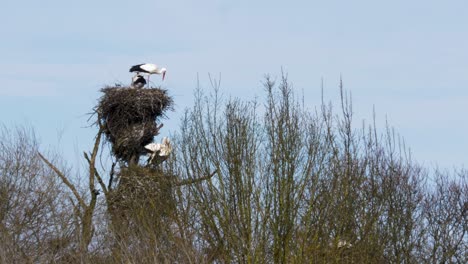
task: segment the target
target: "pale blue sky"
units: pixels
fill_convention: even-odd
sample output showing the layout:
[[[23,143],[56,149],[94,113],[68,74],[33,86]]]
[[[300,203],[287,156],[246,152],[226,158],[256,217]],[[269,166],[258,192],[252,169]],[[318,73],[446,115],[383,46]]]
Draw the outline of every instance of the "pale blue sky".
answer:
[[[169,69],[164,84],[176,100],[176,111],[170,114],[162,133],[176,130],[179,117],[185,107],[190,106],[198,72],[203,87],[208,87],[208,73],[222,76],[221,86],[224,94],[244,97],[261,96],[263,91],[261,83],[264,74],[279,75],[282,66],[296,89],[305,93],[306,100],[311,108],[319,103],[321,77],[325,82],[325,98],[337,103],[339,75],[343,76],[345,87],[352,92],[356,120],[369,119],[375,104],[378,126],[383,127],[386,118],[406,140],[417,160],[430,167],[437,163],[443,167],[467,165],[468,153],[468,1],[462,1],[278,1],[115,1],[79,1],[45,0],[40,1],[3,1],[0,11],[0,122],[7,124],[29,124],[35,127],[45,147],[54,146],[71,158],[75,152],[89,149],[95,130],[87,127],[87,114],[100,95],[98,90],[105,84],[130,81],[129,66],[144,62],[163,64]],[[60,142],[56,139],[58,134],[62,135]]]

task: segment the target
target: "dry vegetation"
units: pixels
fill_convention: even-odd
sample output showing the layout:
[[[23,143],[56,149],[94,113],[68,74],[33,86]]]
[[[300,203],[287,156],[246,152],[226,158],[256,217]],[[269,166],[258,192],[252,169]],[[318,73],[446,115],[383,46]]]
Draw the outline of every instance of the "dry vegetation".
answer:
[[[173,137],[175,148],[169,159],[160,166],[148,168],[140,163],[141,148],[155,136],[156,121],[173,102],[169,96],[164,103],[159,99],[168,95],[162,90],[124,90],[126,94],[114,94],[115,90],[105,89],[97,109],[97,135],[93,150],[85,155],[89,171],[78,180],[56,155],[39,153],[34,133],[24,128],[11,129],[3,128],[0,133],[0,263],[464,263],[468,262],[467,247],[468,171],[462,169],[451,172],[424,169],[412,160],[409,153],[390,127],[382,134],[377,132],[374,125],[363,125],[359,130],[354,127],[350,100],[343,91],[340,113],[333,113],[331,105],[323,104],[312,112],[299,103],[284,76],[276,85],[269,79],[265,80],[266,99],[262,105],[255,101],[228,100],[218,97],[217,88],[210,97],[197,90],[194,107],[186,111],[178,134]],[[106,169],[96,169],[96,159],[103,144],[111,144],[115,162]],[[135,130],[145,131],[137,140],[121,141]],[[110,143],[100,143],[103,135]]]

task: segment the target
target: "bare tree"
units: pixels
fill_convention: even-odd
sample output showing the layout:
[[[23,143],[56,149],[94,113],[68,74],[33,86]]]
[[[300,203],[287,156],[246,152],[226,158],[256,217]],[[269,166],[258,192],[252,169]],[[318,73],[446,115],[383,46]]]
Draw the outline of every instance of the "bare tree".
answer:
[[[424,214],[424,229],[426,232],[424,238],[427,242],[421,252],[422,258],[428,263],[466,263],[468,260],[467,249],[468,251],[468,240],[466,235],[468,228],[468,218],[467,214],[468,208],[468,185],[466,179],[468,175],[466,170],[462,170],[449,178],[447,174],[436,170],[434,186],[431,186],[426,194],[423,210]]]
[[[146,154],[145,144],[152,142],[162,126],[154,122],[173,101],[163,90],[143,91],[107,88],[104,103],[95,112],[97,132],[92,151],[83,153],[88,169],[79,179],[55,153],[38,151],[39,146],[33,131],[24,128],[0,129],[0,262],[11,263],[299,263],[467,263],[467,170],[451,172],[426,170],[413,160],[401,137],[388,124],[383,133],[376,130],[376,123],[355,125],[351,96],[340,81],[341,103],[337,109],[325,102],[311,111],[297,96],[286,75],[282,74],[277,82],[268,76],[265,80],[265,101],[221,97],[218,80],[212,80],[213,90],[208,94],[197,88],[193,108],[186,110],[179,131],[170,137],[175,147],[171,155],[154,164],[143,164],[141,157]],[[110,155],[111,161],[98,166],[100,155]],[[108,115],[100,115],[105,107]],[[106,142],[111,144],[107,154]]]
[[[70,204],[60,182],[51,176],[54,172],[42,163],[37,154],[38,142],[32,129],[24,127],[18,127],[12,130],[1,126],[0,133],[0,197],[1,201],[0,216],[0,232],[1,236],[0,247],[0,262],[5,263],[19,262],[26,263],[46,262],[59,259],[68,253],[69,249],[73,244],[73,239],[75,232],[73,224],[73,217],[69,213]]]
[[[215,86],[214,92],[207,97],[198,89],[195,98],[195,107],[187,112],[183,119],[176,157],[182,177],[189,179],[216,169],[217,175],[209,181],[189,186],[184,199],[187,212],[191,217],[187,223],[190,227],[193,242],[206,261],[237,262],[247,263],[256,262],[312,262],[326,263],[334,261],[416,263],[422,261],[421,248],[428,243],[423,239],[425,232],[424,204],[426,171],[414,162],[402,139],[389,126],[383,134],[378,133],[374,125],[364,126],[360,129],[354,126],[351,99],[341,85],[341,113],[334,115],[331,105],[324,104],[314,112],[306,110],[295,96],[284,74],[277,85],[268,77],[265,82],[267,98],[263,110],[256,101],[242,102],[237,99],[223,100]],[[258,115],[263,111],[264,117]]]

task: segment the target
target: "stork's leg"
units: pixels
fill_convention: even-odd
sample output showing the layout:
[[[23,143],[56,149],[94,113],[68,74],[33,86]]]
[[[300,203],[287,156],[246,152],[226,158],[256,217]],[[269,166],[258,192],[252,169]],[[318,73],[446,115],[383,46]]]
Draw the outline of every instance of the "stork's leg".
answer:
[[[150,86],[150,74],[148,74],[148,89]]]

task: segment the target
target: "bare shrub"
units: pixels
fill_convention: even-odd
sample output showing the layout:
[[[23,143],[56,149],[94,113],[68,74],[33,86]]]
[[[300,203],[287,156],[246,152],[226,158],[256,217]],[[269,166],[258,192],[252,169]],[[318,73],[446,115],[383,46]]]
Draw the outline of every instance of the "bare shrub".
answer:
[[[68,254],[75,241],[74,237],[75,233],[73,222],[73,215],[69,214],[70,206],[67,199],[67,193],[62,189],[62,185],[52,176],[54,172],[49,167],[45,166],[37,155],[38,142],[32,129],[23,127],[12,129],[1,127],[0,132],[0,236],[0,263],[31,263],[56,261]]]

